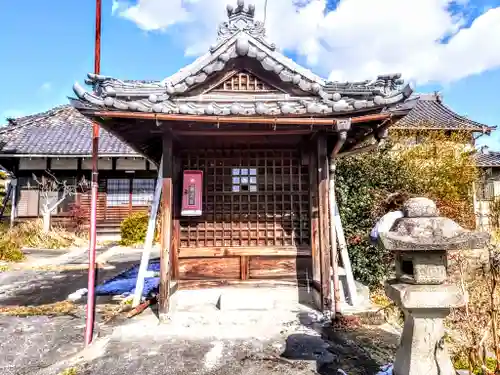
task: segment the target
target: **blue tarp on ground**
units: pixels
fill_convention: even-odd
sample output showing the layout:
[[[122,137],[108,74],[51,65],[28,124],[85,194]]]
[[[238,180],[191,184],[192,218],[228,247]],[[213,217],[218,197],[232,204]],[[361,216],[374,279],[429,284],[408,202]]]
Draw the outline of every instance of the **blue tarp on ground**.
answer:
[[[378,373],[375,375],[393,375],[393,365],[391,364],[387,364],[389,365],[385,365],[380,368],[380,372],[376,372]],[[337,370],[337,372],[338,375],[348,375],[342,370],[341,369]]]
[[[96,295],[125,295],[134,293],[138,275],[139,265],[137,265],[125,271],[113,278],[104,282],[96,287]],[[152,291],[158,288],[159,284],[159,277],[152,277],[150,278],[145,278],[144,288],[142,295],[147,296]],[[150,260],[148,267],[148,271],[159,272],[160,270],[160,264],[159,260]]]

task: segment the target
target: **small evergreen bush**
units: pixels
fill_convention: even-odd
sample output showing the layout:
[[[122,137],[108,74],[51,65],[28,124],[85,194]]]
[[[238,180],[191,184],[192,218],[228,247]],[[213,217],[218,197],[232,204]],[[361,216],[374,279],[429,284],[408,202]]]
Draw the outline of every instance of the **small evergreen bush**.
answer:
[[[142,243],[145,241],[148,223],[149,218],[148,213],[144,213],[134,213],[122,221],[120,228],[121,236],[121,244],[125,246],[136,245],[134,244]]]
[[[388,211],[399,207],[392,207],[385,202],[385,197],[398,192],[403,196],[408,190],[411,179],[403,165],[393,158],[390,153],[383,151],[382,152],[370,153],[339,159],[337,166],[337,176],[336,192],[342,223],[355,278],[365,284],[371,286],[376,286],[386,277],[393,256],[380,247],[375,247],[370,243],[369,234],[376,220]]]

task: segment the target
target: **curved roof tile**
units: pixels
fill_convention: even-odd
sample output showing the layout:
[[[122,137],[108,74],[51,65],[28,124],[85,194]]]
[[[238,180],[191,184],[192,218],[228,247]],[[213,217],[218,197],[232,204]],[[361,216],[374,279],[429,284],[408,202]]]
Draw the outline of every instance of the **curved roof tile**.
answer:
[[[92,147],[92,121],[81,114],[70,105],[62,105],[45,112],[9,120],[9,124],[0,129],[0,154],[57,155],[69,155],[90,156]],[[101,128],[99,143],[99,154],[103,156],[140,156],[133,149],[113,135]]]
[[[405,117],[396,122],[392,127],[398,129],[431,129],[454,130],[464,130],[468,131],[489,133],[496,128],[469,119],[456,113],[448,107],[442,103],[442,99],[440,95],[434,94],[424,94],[412,96],[396,110],[408,111]]]
[[[490,151],[486,152],[482,152],[475,155],[477,165],[480,167],[488,168],[493,167],[500,167],[500,152],[495,152]]]
[[[244,1],[238,0],[236,8],[227,6],[228,21],[221,24],[218,31],[217,42],[208,52],[163,81],[146,82],[121,80],[101,75],[89,74],[86,83],[92,86],[94,92],[88,92],[76,82],[73,89],[79,100],[92,108],[113,110],[198,115],[299,115],[324,116],[336,114],[343,115],[365,111],[383,110],[403,101],[411,95],[412,89],[401,80],[400,74],[380,75],[373,81],[353,82],[328,82],[279,52],[274,45],[266,40],[264,24],[254,19],[256,8],[252,5],[245,6]],[[200,105],[195,98],[191,98],[190,106],[184,105],[184,100],[192,90],[229,66],[232,61],[236,61],[241,58],[250,59],[258,68],[275,75],[278,80],[307,96],[308,102],[301,106],[278,99],[285,107],[278,106],[270,109],[249,107],[241,111],[231,111],[229,108],[242,102],[241,98],[224,99],[234,102],[219,110],[210,105]],[[253,98],[249,93],[247,99]]]

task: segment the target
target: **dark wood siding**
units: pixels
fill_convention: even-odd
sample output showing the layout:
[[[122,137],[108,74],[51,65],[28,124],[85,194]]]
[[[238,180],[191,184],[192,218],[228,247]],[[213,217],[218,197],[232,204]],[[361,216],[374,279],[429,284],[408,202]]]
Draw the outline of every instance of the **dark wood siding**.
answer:
[[[203,215],[195,218],[181,218],[180,223],[181,229],[180,242],[182,247],[248,247],[299,246],[310,245],[309,212],[308,167],[302,164],[298,150],[208,150],[196,152],[188,151],[182,154],[182,169],[203,170],[204,176]]]
[[[178,267],[175,273],[181,281],[204,280],[247,281],[272,280],[295,281],[313,280],[312,267],[310,226],[309,167],[299,147],[291,148],[262,149],[228,148],[201,150],[186,149],[179,153],[179,162],[181,170],[202,170],[204,174],[202,215],[198,217],[180,217],[178,209],[175,214],[179,219]]]
[[[157,171],[137,171],[133,173],[126,173],[122,171],[99,171],[99,185],[97,211],[97,222],[114,222],[118,223],[134,212],[148,212],[153,194],[157,175]],[[17,215],[18,219],[39,217],[39,206],[41,198],[37,189],[37,185],[32,180],[30,171],[23,171],[19,179],[19,184],[17,204]],[[90,214],[91,198],[90,185],[87,189],[80,190],[76,196],[68,196],[53,215],[54,219],[67,217],[71,215],[71,211],[75,204],[79,205],[86,216]],[[90,171],[54,171],[55,176],[70,183],[75,183],[83,177],[90,182]],[[39,170],[36,175],[41,175]]]

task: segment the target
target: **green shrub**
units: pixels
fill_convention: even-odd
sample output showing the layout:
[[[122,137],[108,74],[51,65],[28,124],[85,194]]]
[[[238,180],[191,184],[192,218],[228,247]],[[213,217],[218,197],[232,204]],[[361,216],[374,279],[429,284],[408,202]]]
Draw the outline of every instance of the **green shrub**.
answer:
[[[469,370],[469,363],[468,359],[467,359],[462,356],[457,356],[459,357],[453,358],[453,364],[455,369],[458,370]],[[493,373],[496,367],[496,362],[495,358],[487,357],[485,363],[486,367]],[[476,375],[481,375],[485,372],[479,367],[475,367],[477,368],[473,368],[473,374]]]
[[[120,228],[121,236],[121,244],[127,246],[142,243],[145,241],[149,217],[147,213],[134,213],[122,221]]]
[[[358,156],[343,158],[339,159],[337,166],[337,181],[336,190],[340,214],[355,278],[368,285],[375,286],[386,276],[392,255],[380,248],[372,245],[369,240],[369,234],[377,218],[394,207],[386,207],[384,199],[391,193],[400,192],[403,196],[408,189],[408,185],[412,182],[407,172],[403,165],[393,158],[389,152],[383,151],[381,152],[362,154]]]

